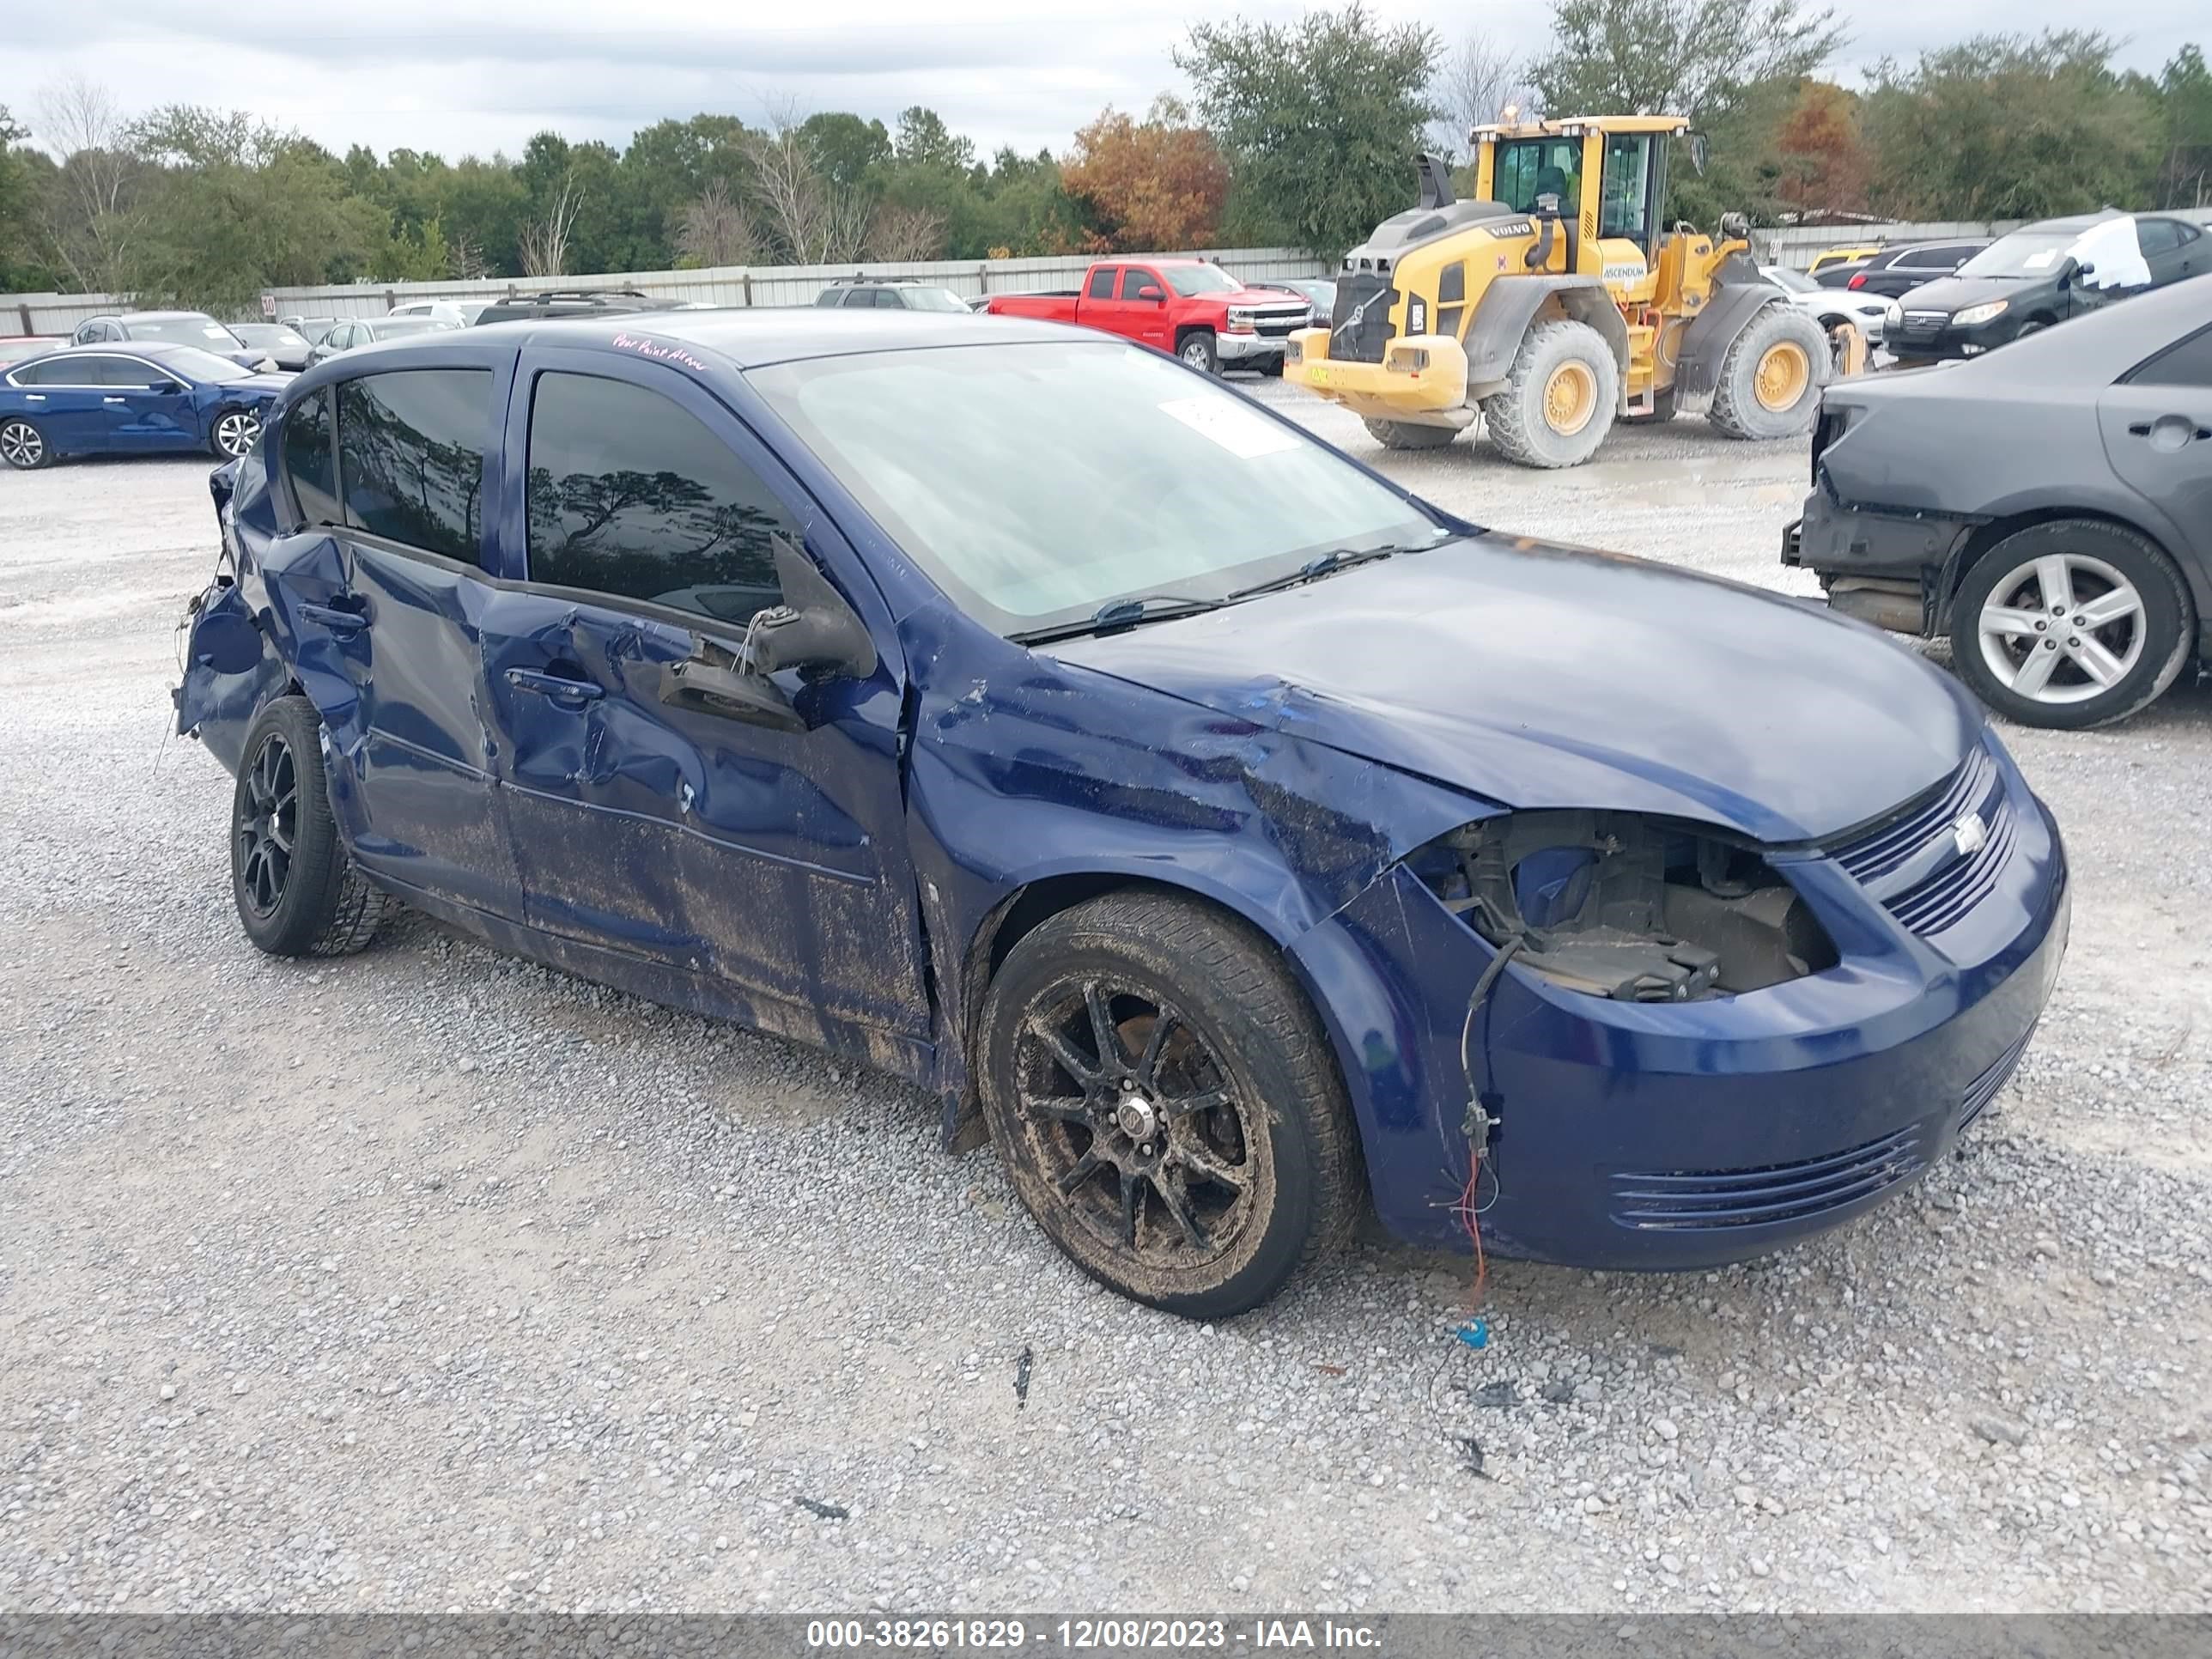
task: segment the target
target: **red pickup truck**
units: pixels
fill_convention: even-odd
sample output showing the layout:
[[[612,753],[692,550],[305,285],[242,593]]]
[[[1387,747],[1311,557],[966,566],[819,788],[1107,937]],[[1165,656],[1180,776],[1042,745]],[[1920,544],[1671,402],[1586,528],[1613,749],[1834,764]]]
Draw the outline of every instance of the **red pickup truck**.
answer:
[[[1103,260],[1091,264],[1079,290],[992,295],[986,308],[991,313],[1072,323],[1107,331],[1176,354],[1189,366],[1208,374],[1232,365],[1279,374],[1289,334],[1309,325],[1311,308],[1292,292],[1247,287],[1218,266],[1200,259],[1153,259],[1142,261]]]

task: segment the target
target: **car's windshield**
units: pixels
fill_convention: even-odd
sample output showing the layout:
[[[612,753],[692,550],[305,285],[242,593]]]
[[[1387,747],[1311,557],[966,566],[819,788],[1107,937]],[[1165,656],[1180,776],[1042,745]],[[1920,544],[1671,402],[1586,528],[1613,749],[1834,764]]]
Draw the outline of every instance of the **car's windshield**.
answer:
[[[932,286],[913,286],[904,289],[907,305],[909,309],[931,312],[967,313],[970,308],[966,301],[945,288]]]
[[[1768,279],[1787,292],[1795,293],[1820,292],[1820,284],[1802,273],[1784,267],[1768,267],[1763,271]]]
[[[161,352],[155,360],[191,379],[205,383],[228,383],[250,378],[253,372],[230,360],[195,347],[181,346]]]
[[[1208,264],[1164,266],[1160,271],[1178,295],[1188,297],[1206,294],[1238,291],[1243,284],[1218,267]]]
[[[387,316],[381,319],[370,319],[368,325],[372,337],[380,339],[452,328],[453,325],[434,317],[416,316]]]
[[[1087,620],[1110,601],[1139,595],[1218,599],[1238,587],[1291,574],[1321,551],[1435,544],[1449,533],[1401,495],[1232,393],[1152,353],[1105,342],[957,347],[799,361],[754,371],[748,378],[846,486],[964,611],[1003,634]]]
[[[133,340],[167,342],[222,350],[237,348],[242,343],[227,327],[205,316],[188,316],[178,318],[132,319],[126,324],[127,337]]]
[[[2003,236],[1967,260],[1955,273],[1961,277],[2033,277],[2055,274],[2081,232],[2023,230]]]
[[[307,343],[296,332],[290,328],[276,325],[236,325],[234,331],[250,345],[262,345],[291,347],[305,347]]]

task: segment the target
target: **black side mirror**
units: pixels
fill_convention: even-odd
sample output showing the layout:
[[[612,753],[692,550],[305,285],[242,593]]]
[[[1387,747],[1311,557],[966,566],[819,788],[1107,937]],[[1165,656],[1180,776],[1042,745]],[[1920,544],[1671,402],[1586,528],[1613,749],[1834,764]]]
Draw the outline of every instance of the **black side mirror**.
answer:
[[[784,602],[757,612],[749,625],[741,653],[741,664],[753,673],[765,677],[786,668],[809,666],[832,668],[861,679],[874,672],[878,654],[864,623],[804,551],[786,536],[774,538],[775,564]]]

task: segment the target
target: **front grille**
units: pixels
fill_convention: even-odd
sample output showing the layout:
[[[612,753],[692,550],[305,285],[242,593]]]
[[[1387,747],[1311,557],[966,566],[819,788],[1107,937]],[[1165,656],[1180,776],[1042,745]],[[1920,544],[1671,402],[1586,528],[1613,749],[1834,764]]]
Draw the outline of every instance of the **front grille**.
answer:
[[[1255,332],[1264,337],[1282,338],[1308,325],[1310,313],[1304,311],[1264,312],[1256,314],[1254,323]]]
[[[1962,1096],[1959,1127],[1962,1130],[1979,1116],[2008,1081],[2020,1062],[2034,1033],[2033,1026],[1970,1083]]]
[[[1941,331],[1948,322],[1950,313],[1941,311],[1907,311],[1903,313],[1900,326],[1905,332],[1917,334],[1933,334]]]
[[[1345,271],[1337,279],[1328,355],[1333,358],[1375,363],[1382,362],[1395,331],[1390,314],[1400,297],[1384,276],[1370,273]]]
[[[1836,861],[1905,926],[1924,937],[1942,933],[1963,919],[1995,887],[2014,843],[2015,819],[1996,762],[1986,748],[1978,746],[1948,781],[1878,826],[1832,853]],[[1978,849],[1960,850],[1957,827],[1971,814],[1978,816],[1986,838]]]
[[[1613,1218],[1620,1225],[1641,1231],[1713,1231],[1801,1220],[1874,1197],[1917,1172],[1923,1166],[1918,1126],[1911,1126],[1848,1151],[1794,1163],[1738,1170],[1620,1174],[1613,1176]]]

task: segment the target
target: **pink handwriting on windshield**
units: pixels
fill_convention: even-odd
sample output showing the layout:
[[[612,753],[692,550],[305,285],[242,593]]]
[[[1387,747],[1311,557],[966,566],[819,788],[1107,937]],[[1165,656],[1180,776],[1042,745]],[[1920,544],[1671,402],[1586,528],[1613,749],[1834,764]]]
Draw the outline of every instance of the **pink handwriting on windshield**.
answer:
[[[612,342],[617,348],[633,351],[647,357],[673,362],[694,370],[705,372],[709,366],[678,346],[663,343],[617,332]]]

